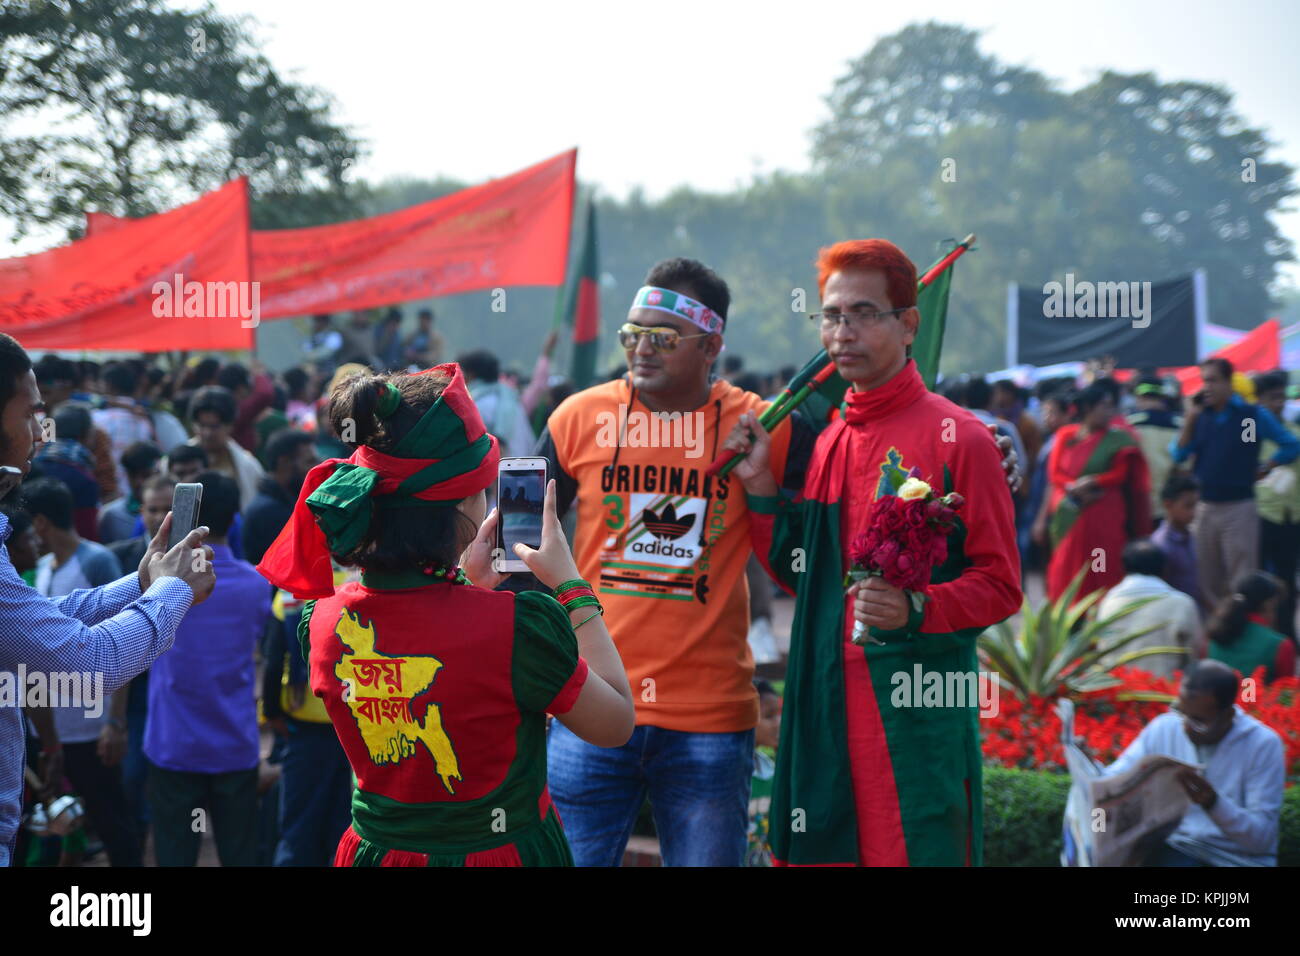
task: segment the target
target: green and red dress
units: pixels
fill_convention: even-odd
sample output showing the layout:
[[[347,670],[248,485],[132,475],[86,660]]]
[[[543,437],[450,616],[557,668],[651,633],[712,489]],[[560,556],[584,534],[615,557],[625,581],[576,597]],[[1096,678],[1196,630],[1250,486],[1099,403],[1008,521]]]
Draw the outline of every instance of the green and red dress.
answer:
[[[572,866],[571,852],[546,785],[546,713],[563,714],[573,706],[588,674],[567,613],[549,594],[494,592],[413,572],[403,575],[363,574],[362,579],[305,606],[299,633],[309,660],[311,690],[323,701],[359,784],[352,801],[352,826],[341,836],[335,866]]]
[[[911,360],[892,380],[873,390],[847,393],[843,413],[819,435],[799,500],[749,496],[753,546],[770,574],[797,597],[770,814],[770,844],[776,865],[979,865],[982,852],[981,763],[978,722],[976,638],[986,628],[1016,612],[1021,602],[1013,510],[997,447],[983,424],[967,411],[929,392]],[[933,571],[924,604],[896,631],[869,630],[882,644],[854,645],[852,604],[844,585],[850,540],[865,529],[873,500],[893,487],[889,476],[916,467],[939,494],[957,490],[967,499],[949,543],[949,559]],[[932,694],[936,674],[941,687],[972,691],[961,701]]]
[[[1078,573],[1087,568],[1075,600],[1081,600],[1093,591],[1115,587],[1125,577],[1122,562],[1116,559],[1129,540],[1150,534],[1150,472],[1138,440],[1127,428],[1112,425],[1103,431],[1087,431],[1079,424],[1066,424],[1059,429],[1046,467],[1050,486],[1050,527],[1052,554],[1046,573],[1046,588],[1049,599],[1058,600]],[[1066,492],[1067,485],[1084,476],[1092,476],[1101,495],[1082,509]]]

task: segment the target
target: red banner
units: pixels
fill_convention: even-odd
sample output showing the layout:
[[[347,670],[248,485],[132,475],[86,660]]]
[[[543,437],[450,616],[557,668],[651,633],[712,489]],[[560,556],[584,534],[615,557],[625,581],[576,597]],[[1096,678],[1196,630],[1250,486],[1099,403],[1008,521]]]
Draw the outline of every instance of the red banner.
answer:
[[[86,220],[86,230],[85,234],[87,238],[110,232],[134,220],[127,217],[121,217],[110,213],[94,211],[89,211],[85,214]]]
[[[258,291],[251,280],[247,182],[241,178],[174,210],[136,220],[123,220],[110,231],[30,256],[0,260],[0,329],[14,336],[25,348],[110,349],[134,351],[250,349],[258,316]]]
[[[576,156],[575,149],[506,177],[392,213],[331,225],[290,230],[253,231],[253,276],[262,285],[262,318],[269,319],[367,308],[411,300],[507,286],[560,284],[564,283],[572,213]],[[87,214],[87,235],[104,235],[131,220],[92,211]]]
[[[1278,368],[1280,363],[1280,320],[1270,318],[1238,341],[1213,353],[1213,357],[1225,358],[1231,362],[1235,371],[1244,372],[1255,372],[1268,371]],[[1177,370],[1176,374],[1184,396],[1192,394],[1201,389],[1200,365]]]
[[[403,210],[361,220],[296,230],[256,231],[253,235],[254,276],[262,283],[265,319],[366,308],[410,300],[506,286],[557,285],[564,283],[573,201],[576,149],[511,175]]]
[[[1280,320],[1274,318],[1263,322],[1236,342],[1212,353],[1210,357],[1228,358],[1236,372],[1250,373],[1274,370],[1281,366]],[[1183,396],[1193,394],[1201,388],[1200,365],[1180,367],[1160,367],[1156,372],[1162,377],[1173,375],[1177,378]],[[1137,375],[1136,369],[1117,369],[1113,378],[1125,384]]]

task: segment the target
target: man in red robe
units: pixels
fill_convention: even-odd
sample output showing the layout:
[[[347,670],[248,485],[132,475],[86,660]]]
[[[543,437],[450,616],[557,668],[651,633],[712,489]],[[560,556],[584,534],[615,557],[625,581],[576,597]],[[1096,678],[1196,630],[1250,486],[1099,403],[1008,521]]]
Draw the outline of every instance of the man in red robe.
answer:
[[[822,251],[818,265],[823,311],[812,318],[839,373],[851,383],[839,416],[818,438],[801,496],[792,503],[781,496],[767,466],[767,435],[751,413],[734,429],[725,446],[749,455],[735,470],[746,486],[755,550],[775,579],[797,597],[771,816],[771,842],[775,862],[798,865],[977,865],[981,858],[981,761],[977,712],[976,639],[984,629],[1014,613],[1022,602],[1013,510],[996,443],[974,415],[927,390],[908,351],[918,328],[915,267],[894,244],[876,239],[841,243]],[[874,500],[898,490],[898,477],[914,469],[940,495],[954,490],[966,497],[943,564],[934,569],[924,592],[907,593],[876,576],[845,590],[849,542],[865,530]],[[851,639],[855,620],[866,626],[870,640],[862,647]]]

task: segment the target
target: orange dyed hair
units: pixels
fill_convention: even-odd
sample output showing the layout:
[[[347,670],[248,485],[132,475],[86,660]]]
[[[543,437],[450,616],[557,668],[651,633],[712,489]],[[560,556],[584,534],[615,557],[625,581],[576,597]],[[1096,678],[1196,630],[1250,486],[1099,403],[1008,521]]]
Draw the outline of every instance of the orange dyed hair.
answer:
[[[855,270],[881,270],[885,275],[888,295],[893,308],[914,307],[917,296],[917,273],[915,265],[896,245],[884,239],[862,239],[844,241],[821,249],[817,261],[819,295],[824,294],[824,287],[830,275],[838,271]]]

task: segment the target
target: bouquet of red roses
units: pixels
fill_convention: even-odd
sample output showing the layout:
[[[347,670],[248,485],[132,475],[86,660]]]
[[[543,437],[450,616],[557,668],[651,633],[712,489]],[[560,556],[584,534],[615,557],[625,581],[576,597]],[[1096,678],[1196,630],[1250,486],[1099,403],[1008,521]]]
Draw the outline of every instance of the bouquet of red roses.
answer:
[[[845,578],[845,585],[878,575],[891,585],[908,592],[915,607],[919,609],[933,569],[944,562],[948,555],[947,536],[955,526],[956,513],[964,503],[963,496],[955,492],[941,497],[936,495],[929,484],[920,478],[914,467],[893,493],[882,494],[872,505],[867,529],[854,537],[850,547],[851,566]],[[864,644],[868,639],[878,644],[883,643],[867,636],[867,627],[856,621],[852,635],[853,643]]]

